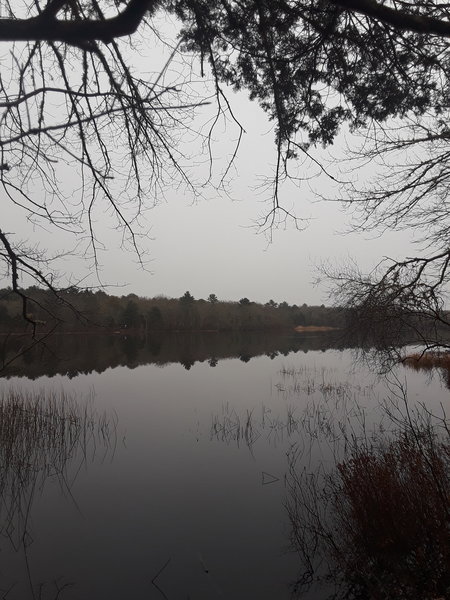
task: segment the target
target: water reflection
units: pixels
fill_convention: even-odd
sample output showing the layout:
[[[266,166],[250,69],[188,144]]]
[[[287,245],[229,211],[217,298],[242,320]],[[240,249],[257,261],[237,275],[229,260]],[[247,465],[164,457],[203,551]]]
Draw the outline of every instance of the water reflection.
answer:
[[[227,404],[212,419],[210,439],[248,448],[252,456],[262,436],[274,447],[284,444],[287,449],[286,498],[285,504],[291,525],[291,548],[299,557],[300,573],[292,588],[293,598],[346,600],[441,599],[450,597],[450,430],[445,414],[434,415],[425,404],[410,402],[404,388],[397,382],[389,398],[381,401],[377,418],[368,422],[367,401],[375,398],[373,385],[362,386],[348,378],[335,379],[332,370],[303,369],[282,369],[280,382],[276,385],[279,395],[287,400],[285,414],[275,413],[263,406],[260,415],[248,410],[242,413]],[[280,476],[262,472],[263,485],[279,482]],[[307,398],[302,410],[297,410],[299,397]]]
[[[370,485],[375,481],[383,515],[385,497],[398,487],[384,485],[396,479],[380,467],[390,464],[385,456],[403,456],[400,450],[415,442],[409,426],[403,396],[399,396],[397,407],[359,364],[355,369],[349,352],[301,352],[309,347],[325,348],[325,335],[307,339],[296,336],[227,336],[199,336],[182,335],[156,339],[77,337],[55,339],[52,348],[38,350],[48,362],[43,367],[37,354],[28,363],[34,378],[40,373],[90,372],[72,379],[61,376],[39,382],[20,381],[23,389],[43,385],[61,386],[83,393],[95,387],[95,409],[118,414],[123,445],[113,461],[90,463],[94,452],[99,459],[111,442],[101,440],[101,420],[94,416],[86,430],[83,424],[84,409],[68,409],[58,416],[65,424],[64,444],[55,439],[57,428],[46,424],[45,401],[33,411],[16,409],[30,441],[14,433],[17,449],[28,448],[17,460],[8,459],[19,474],[15,490],[26,480],[25,463],[40,475],[28,485],[17,526],[3,528],[2,550],[3,591],[15,584],[7,600],[39,597],[39,582],[48,582],[41,597],[53,600],[60,589],[73,579],[77,586],[62,589],[61,599],[75,600],[95,598],[122,599],[130,595],[149,598],[212,600],[216,598],[286,600],[297,595],[313,600],[324,600],[336,592],[325,586],[341,585],[342,597],[356,598],[357,566],[366,577],[372,564],[389,565],[388,559],[376,557],[381,548],[393,552],[400,537],[395,533],[393,547],[388,544],[390,534],[372,541],[372,554],[356,542],[369,539],[371,518],[359,529],[353,522],[348,536],[343,529],[357,510],[362,513],[376,495],[370,493]],[[439,508],[422,498],[421,489],[432,484],[426,472],[414,483],[414,471],[398,458],[399,471],[408,483],[392,506],[412,504],[435,515]],[[406,369],[412,393],[428,399],[418,416],[439,406],[445,393],[436,377],[427,389],[420,373]],[[442,533],[437,551],[424,544],[405,561],[425,570],[418,556],[429,551],[448,566],[444,536],[449,523],[440,517]],[[15,540],[21,557],[27,556],[31,583],[27,583],[27,568],[6,549],[12,531],[22,531]],[[379,590],[359,588],[360,600],[387,599]],[[340,553],[333,554],[327,542],[335,532]],[[448,433],[441,418],[439,436],[433,438],[438,445]],[[435,445],[437,456],[447,456],[448,447]],[[415,427],[418,440],[433,430]],[[444,578],[442,567],[439,587],[431,588],[436,600]],[[373,463],[377,469],[366,480],[362,477]],[[392,592],[390,598],[406,598],[406,591]],[[405,453],[419,462],[420,457],[410,449]],[[417,518],[404,519],[407,531]],[[14,456],[4,441],[5,457]],[[348,512],[333,513],[334,505]],[[35,434],[31,423],[41,423]],[[159,369],[175,358],[179,362]],[[109,369],[114,363],[128,366]],[[401,564],[400,550],[394,562]],[[379,406],[386,396],[391,402]]]
[[[187,371],[198,362],[206,362],[211,367],[216,367],[221,360],[237,357],[245,363],[258,356],[267,356],[273,360],[280,355],[287,356],[292,353],[304,352],[346,347],[338,332],[307,335],[294,332],[279,334],[256,332],[234,333],[183,333],[165,334],[157,332],[151,336],[92,335],[76,334],[53,335],[22,354],[23,347],[28,343],[22,336],[14,336],[4,339],[0,359],[0,364],[9,364],[1,373],[6,376],[23,375],[33,379],[45,375],[50,376],[62,374],[72,378],[79,374],[87,374],[92,372],[103,373],[106,369],[121,366],[133,368],[146,364],[153,364],[163,366],[173,363],[181,363]]]
[[[343,434],[343,424],[351,418],[354,421],[364,421],[364,402],[374,402],[376,398],[374,382],[362,382],[353,375],[336,373],[333,368],[305,366],[297,369],[284,367],[279,373],[280,379],[274,386],[277,396],[285,410],[276,412],[269,406],[262,405],[258,410],[246,410],[244,414],[228,403],[223,405],[220,412],[212,416],[210,439],[221,441],[228,445],[235,444],[251,450],[260,438],[273,447],[288,443],[303,444],[303,450],[311,455],[320,454],[323,458],[331,448],[335,452]]]
[[[33,581],[29,550],[34,542],[33,505],[43,494],[46,486],[56,484],[60,489],[61,495],[71,502],[75,502],[73,491],[74,482],[81,468],[91,462],[99,451],[103,459],[115,446],[115,421],[98,416],[87,402],[80,403],[63,392],[58,394],[41,392],[32,394],[16,389],[2,390],[0,398],[0,546],[3,556],[3,567],[9,565],[10,569],[3,570],[0,582],[0,589],[7,590],[7,598],[43,598],[58,597],[69,585],[63,582],[46,583]],[[17,570],[13,563],[22,563],[22,569]]]

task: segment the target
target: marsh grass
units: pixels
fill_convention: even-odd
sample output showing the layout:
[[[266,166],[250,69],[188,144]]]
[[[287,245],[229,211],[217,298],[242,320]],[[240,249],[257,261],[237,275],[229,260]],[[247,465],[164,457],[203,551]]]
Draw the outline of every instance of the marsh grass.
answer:
[[[255,422],[253,410],[247,410],[245,415],[241,416],[235,409],[230,408],[229,403],[223,405],[221,414],[217,415],[213,415],[212,420],[210,434],[210,438],[222,441],[228,444],[234,442],[239,446],[242,442],[251,450],[254,444],[261,435],[258,424]]]
[[[284,444],[288,463],[286,475],[282,480],[286,487],[286,507],[291,530],[289,550],[297,552],[300,567],[299,576],[293,587],[294,598],[321,585],[320,598],[327,589],[328,597],[337,600],[438,600],[450,598],[450,432],[444,408],[441,415],[432,414],[426,402],[411,404],[402,383],[394,377],[383,392],[375,383],[362,384],[350,373],[342,375],[332,369],[300,367],[280,371],[280,380],[274,387],[276,395],[272,408],[239,412],[227,405],[212,420],[211,437],[229,443],[246,444],[253,454],[258,443]]]
[[[263,405],[260,411],[246,410],[241,414],[227,404],[222,407],[221,413],[213,415],[211,423],[210,439],[220,441],[229,444],[234,443],[238,446],[246,446],[252,453],[255,443],[262,439],[275,446],[297,435],[305,425],[306,416],[297,414],[297,408],[293,406],[287,406],[282,414],[276,414],[270,409]]]
[[[258,441],[265,441],[277,446],[286,440],[297,442],[299,439],[313,441],[317,446],[323,442],[329,446],[342,438],[342,424],[352,418],[356,420],[363,419],[364,412],[357,400],[362,399],[373,401],[376,396],[372,384],[362,385],[348,378],[340,379],[333,369],[323,369],[303,367],[297,369],[284,368],[280,371],[281,381],[273,386],[281,407],[277,410],[263,405],[258,408],[246,409],[240,412],[227,403],[223,405],[220,413],[212,415],[210,438],[230,444],[245,445],[251,450]]]
[[[404,365],[417,371],[425,371],[431,373],[436,370],[439,371],[447,388],[450,388],[450,352],[430,352],[414,353],[406,356],[403,360]]]
[[[404,364],[411,368],[418,370],[429,370],[435,368],[442,368],[450,371],[450,352],[425,352],[423,353],[414,353],[406,356],[404,360]]]
[[[286,394],[299,400],[301,396],[310,396],[317,394],[319,398],[326,401],[331,400],[337,403],[347,399],[361,399],[368,396],[373,396],[375,384],[373,382],[362,384],[349,374],[342,378],[339,372],[332,368],[324,367],[316,367],[303,366],[296,368],[291,368],[283,367],[280,372],[283,380],[276,386],[278,390],[286,392]]]
[[[302,568],[295,590],[300,595],[314,582],[320,581],[334,584],[330,598],[367,600],[416,599],[427,600],[450,597],[450,433],[445,415],[437,416],[430,413],[424,404],[411,407],[404,391],[397,391],[381,404],[385,421],[383,426],[369,430],[362,419],[357,427],[350,414],[340,427],[341,436],[334,447],[334,460],[326,464],[322,461],[313,471],[306,467],[299,452],[289,455],[288,493],[286,505],[291,525],[291,545],[300,557]],[[322,428],[322,434],[328,436],[326,428]]]
[[[29,526],[29,515],[35,494],[41,492],[47,479],[57,479],[64,493],[70,496],[74,478],[83,464],[93,459],[100,449],[102,459],[115,447],[116,421],[104,415],[96,414],[89,401],[80,402],[63,392],[26,392],[19,389],[10,388],[1,392],[0,397],[0,532],[8,537],[16,547],[26,543]]]

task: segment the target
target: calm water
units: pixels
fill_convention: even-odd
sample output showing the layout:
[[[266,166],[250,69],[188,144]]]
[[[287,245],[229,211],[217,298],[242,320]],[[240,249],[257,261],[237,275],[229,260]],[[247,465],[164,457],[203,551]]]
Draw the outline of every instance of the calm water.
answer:
[[[17,361],[1,388],[65,391],[77,395],[79,408],[88,403],[92,420],[105,424],[93,428],[84,443],[68,448],[63,473],[42,467],[42,475],[34,486],[19,485],[26,507],[5,525],[4,510],[0,546],[0,589],[7,599],[50,598],[75,599],[186,599],[281,600],[291,598],[292,585],[299,576],[298,558],[289,548],[290,527],[284,504],[289,452],[308,449],[309,466],[330,458],[329,447],[320,445],[313,434],[322,419],[339,421],[345,414],[360,423],[363,410],[365,428],[377,424],[381,418],[379,403],[391,392],[364,367],[353,367],[351,350],[339,349],[338,342],[317,336],[308,340],[295,336],[231,338],[180,336],[167,340],[131,340],[83,338],[56,341],[57,351],[51,359],[46,353]],[[407,377],[408,395],[412,402],[425,399],[437,411],[441,402],[448,404],[448,392],[437,376],[430,381],[422,373],[398,371],[401,382]]]

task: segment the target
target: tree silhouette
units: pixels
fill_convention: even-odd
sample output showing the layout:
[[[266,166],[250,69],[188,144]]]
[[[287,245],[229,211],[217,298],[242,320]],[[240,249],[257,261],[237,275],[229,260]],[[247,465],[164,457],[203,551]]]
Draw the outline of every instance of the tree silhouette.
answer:
[[[247,307],[251,305],[251,301],[246,297],[239,299],[239,305],[242,307]]]
[[[138,306],[133,300],[128,301],[126,306],[122,313],[121,318],[121,324],[126,327],[133,328],[138,326],[140,321],[140,316]]]
[[[64,231],[85,244],[83,252],[98,268],[101,245],[95,225],[99,206],[112,214],[125,242],[143,260],[137,227],[143,208],[163,193],[165,181],[184,183],[195,194],[199,193],[181,145],[184,132],[191,134],[196,111],[206,103],[215,102],[215,114],[210,131],[198,133],[212,165],[212,134],[220,116],[234,120],[226,86],[244,91],[265,110],[274,125],[275,169],[268,183],[272,204],[261,224],[264,229],[293,214],[282,204],[281,186],[286,179],[304,181],[292,168],[300,160],[340,182],[318,159],[315,146],[331,145],[344,125],[364,135],[362,151],[370,161],[380,157],[385,169],[369,187],[346,186],[347,193],[338,194],[356,207],[361,228],[411,228],[419,232],[426,248],[421,255],[390,264],[345,301],[365,306],[373,288],[399,285],[413,314],[431,305],[430,316],[449,326],[442,308],[442,294],[449,279],[450,251],[448,245],[449,122],[448,41],[450,34],[450,9],[440,1],[324,0],[320,2],[277,0],[221,0],[215,3],[198,0],[37,0],[33,3],[0,1],[0,40],[11,57],[9,72],[3,68],[0,84],[0,178],[5,198],[18,206],[35,223]],[[24,275],[59,294],[49,255],[41,254],[33,244],[24,244],[2,226],[0,230],[0,257],[14,293],[22,297],[24,319],[28,319],[27,298],[20,289]],[[153,49],[161,29],[161,13],[176,18],[179,27],[164,65],[155,66],[153,78],[140,72],[133,59],[143,49]],[[182,52],[210,83],[210,92],[197,96],[193,86],[193,70],[177,70],[178,78],[168,78],[169,65]],[[68,170],[77,174],[77,182],[71,191],[60,184]],[[238,141],[231,160],[235,158],[243,128],[238,122]],[[359,281],[351,275],[349,284]]]
[[[186,291],[184,295],[181,297],[180,298],[180,302],[183,306],[187,307],[191,306],[194,302],[194,298],[190,293],[189,291]]]
[[[151,329],[158,329],[162,328],[163,324],[163,317],[160,308],[154,305],[148,312],[147,317],[147,327]]]

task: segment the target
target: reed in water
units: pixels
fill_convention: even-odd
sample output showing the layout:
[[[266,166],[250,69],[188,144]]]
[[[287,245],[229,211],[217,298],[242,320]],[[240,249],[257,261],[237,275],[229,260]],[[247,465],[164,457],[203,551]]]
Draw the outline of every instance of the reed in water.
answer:
[[[107,451],[114,446],[115,440],[116,422],[105,415],[98,415],[92,408],[90,402],[80,401],[62,391],[58,392],[51,391],[29,392],[16,388],[8,388],[0,392],[0,533],[10,536],[9,532],[14,532],[14,544],[20,546],[26,531],[27,519],[34,495],[43,489],[46,480],[50,478],[57,479],[64,490],[69,491],[74,479],[70,475],[71,464],[76,472],[80,465],[95,454],[99,448]]]

